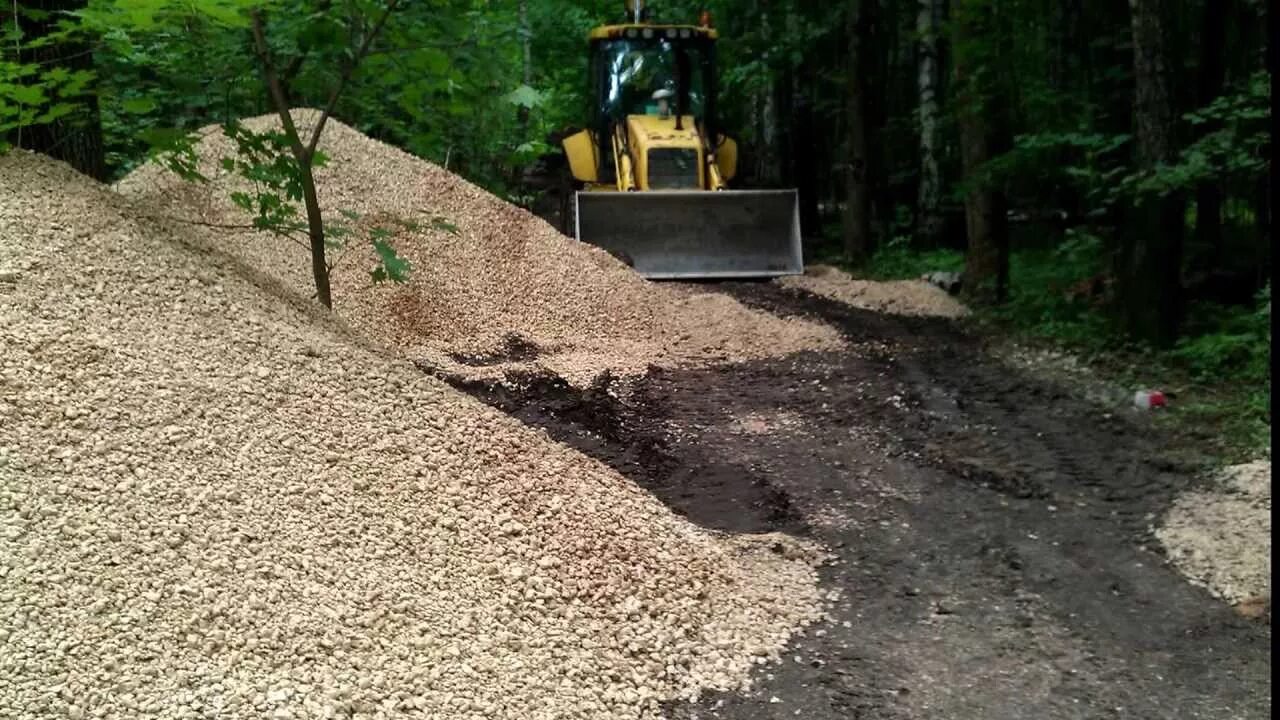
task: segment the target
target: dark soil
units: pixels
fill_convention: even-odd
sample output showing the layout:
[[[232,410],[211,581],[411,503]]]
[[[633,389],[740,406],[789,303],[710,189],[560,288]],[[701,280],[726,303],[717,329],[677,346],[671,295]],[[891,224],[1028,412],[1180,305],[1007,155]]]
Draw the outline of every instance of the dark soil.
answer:
[[[763,669],[751,694],[720,694],[669,708],[671,718],[979,718],[1261,718],[1270,716],[1270,627],[1244,618],[1167,567],[1149,527],[1207,461],[1185,445],[1175,447],[1132,410],[1092,405],[1070,389],[1003,366],[987,356],[978,340],[948,322],[882,316],[768,284],[726,284],[719,289],[774,313],[816,316],[841,328],[855,349],[709,370],[654,370],[619,401],[607,376],[582,392],[553,377],[524,377],[517,385],[455,384],[617,469],[701,526],[731,532],[781,530],[817,538],[835,551],[839,561],[823,569],[823,583],[843,592],[832,622],[812,627],[794,641],[780,664]]]

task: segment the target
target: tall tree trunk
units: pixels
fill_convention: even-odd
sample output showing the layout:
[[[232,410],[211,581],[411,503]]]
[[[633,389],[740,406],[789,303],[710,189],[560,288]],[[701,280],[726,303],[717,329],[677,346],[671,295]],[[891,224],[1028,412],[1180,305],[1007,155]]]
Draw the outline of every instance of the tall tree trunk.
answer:
[[[522,81],[524,85],[531,86],[533,81],[531,53],[531,31],[528,16],[528,0],[520,0],[518,8],[518,30],[520,37],[522,56]],[[518,119],[526,140],[530,116],[530,109],[522,104],[518,110]]]
[[[939,117],[938,82],[940,73],[939,58],[939,28],[941,24],[942,0],[917,0],[917,14],[916,29],[918,38],[917,76],[920,170],[917,198],[917,236],[919,244],[925,247],[937,247],[943,227],[941,212],[941,175],[939,165],[938,121]]]
[[[890,110],[906,105],[898,91],[898,85],[889,81],[897,76],[895,58],[899,55],[896,23],[892,22],[896,0],[863,0],[861,24],[862,34],[860,51],[862,55],[864,104],[866,118],[868,186],[871,194],[872,242],[874,247],[877,238],[892,236],[896,207],[891,185],[886,154],[882,143],[883,131],[888,123]]]
[[[97,96],[91,92],[80,97],[63,99],[75,102],[80,106],[77,112],[49,123],[19,128],[12,133],[12,143],[66,162],[82,173],[100,180],[106,180],[106,170],[102,131]],[[21,47],[17,60],[22,63],[37,63],[48,69],[59,67],[72,72],[93,70],[92,52],[87,42],[80,40],[66,40],[35,48]],[[22,7],[43,13],[36,18],[21,12],[8,21],[17,23],[26,42],[49,34],[54,31],[59,20],[66,19],[65,12],[83,10],[87,4],[86,0],[23,0]],[[3,29],[12,31],[12,26]]]
[[[861,264],[868,260],[873,250],[871,228],[871,192],[868,175],[867,100],[866,96],[867,32],[867,6],[876,0],[853,0],[847,15],[848,60],[847,67],[847,110],[846,115],[847,131],[846,206],[843,226],[845,259],[850,263]]]
[[[804,92],[798,92],[795,102],[795,126],[792,149],[795,171],[795,179],[800,205],[802,233],[808,237],[818,237],[821,233],[821,222],[819,208],[819,185],[818,169],[815,165],[817,145],[814,140],[816,132],[811,101]]]
[[[1198,90],[1198,102],[1201,107],[1209,104],[1222,93],[1225,79],[1225,51],[1227,18],[1231,13],[1232,0],[1221,0],[1217,2],[1206,2],[1201,27],[1201,45]],[[1202,249],[1209,249],[1209,267],[1216,267],[1222,256],[1222,185],[1216,181],[1208,181],[1199,184],[1196,190],[1196,214],[1195,237],[1197,245]],[[1206,127],[1205,133],[1213,131],[1217,127]]]
[[[777,136],[778,158],[778,180],[782,187],[794,187],[796,182],[796,156],[794,149],[796,145],[795,130],[795,78],[791,66],[787,65],[779,73],[779,78],[776,85],[777,95],[776,105],[778,112]]]
[[[959,123],[962,167],[968,190],[964,200],[967,241],[964,278],[965,294],[979,303],[999,303],[1007,299],[1009,272],[1009,240],[1006,197],[1002,189],[981,174],[989,161],[1005,143],[1002,101],[995,83],[996,68],[989,67],[999,60],[983,55],[979,48],[994,45],[993,8],[984,0],[959,0],[953,4],[952,24],[957,111]]]
[[[807,86],[803,70],[806,57],[811,55],[812,49],[806,46],[798,63],[791,57],[784,58],[784,66],[780,86],[784,123],[784,139],[782,157],[783,162],[782,187],[796,187],[800,216],[801,238],[817,237],[818,226],[814,223],[810,207],[816,208],[813,173],[808,133],[812,131],[807,118],[802,115],[807,112],[806,93]],[[787,36],[794,36],[800,32],[800,22],[807,8],[803,2],[799,2],[785,15]]]
[[[766,50],[763,85],[757,88],[755,99],[756,127],[758,140],[755,167],[755,175],[757,184],[768,187],[778,185],[780,171],[779,150],[780,146],[777,99],[777,87],[774,80],[775,74]],[[772,38],[772,31],[769,7],[766,0],[756,0],[755,6],[764,37]]]
[[[1272,217],[1274,211],[1271,198],[1276,186],[1280,167],[1274,161],[1274,137],[1270,149],[1273,161],[1268,163],[1268,170],[1259,180],[1254,205],[1258,236],[1259,255],[1265,254],[1268,260],[1265,270],[1265,278],[1270,279],[1270,254],[1271,244],[1274,239]],[[1271,3],[1264,3],[1259,9],[1261,16],[1259,25],[1264,28],[1264,43],[1262,63],[1272,79],[1274,87],[1278,51],[1275,38],[1280,37],[1280,22],[1270,8]],[[1276,103],[1274,89],[1272,93],[1272,104]]]
[[[1129,212],[1121,270],[1120,287],[1125,318],[1131,334],[1161,346],[1169,346],[1176,339],[1181,317],[1181,269],[1184,228],[1184,200],[1175,193],[1167,196],[1139,198]],[[1160,0],[1130,0],[1134,65],[1134,118],[1136,159],[1139,169],[1150,171],[1175,159],[1173,109],[1166,74],[1166,48]]]

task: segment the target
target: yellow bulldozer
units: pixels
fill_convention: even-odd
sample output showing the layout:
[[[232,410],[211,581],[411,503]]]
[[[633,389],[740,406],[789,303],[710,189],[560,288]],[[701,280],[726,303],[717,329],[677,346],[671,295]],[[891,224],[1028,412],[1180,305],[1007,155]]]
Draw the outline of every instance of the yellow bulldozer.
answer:
[[[664,279],[770,277],[804,272],[796,190],[732,190],[728,185],[737,173],[738,145],[719,130],[716,120],[716,31],[707,12],[692,24],[652,23],[642,0],[628,1],[626,22],[596,27],[589,34],[589,73],[591,109],[586,128],[561,140],[574,187],[568,228],[577,239],[605,249],[648,278]]]

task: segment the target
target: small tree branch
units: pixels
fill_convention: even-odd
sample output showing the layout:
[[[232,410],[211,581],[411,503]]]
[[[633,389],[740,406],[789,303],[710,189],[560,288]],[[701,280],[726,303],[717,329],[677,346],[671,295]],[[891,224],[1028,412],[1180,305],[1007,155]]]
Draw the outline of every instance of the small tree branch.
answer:
[[[343,260],[350,254],[350,244],[344,244],[341,248],[337,255],[329,265],[330,272],[340,265]]]
[[[292,90],[293,82],[309,54],[310,47],[302,46],[299,53],[291,59],[280,72],[281,80],[287,95],[292,99]],[[316,13],[320,14],[329,12],[332,4],[331,0],[323,0],[317,4]]]
[[[280,72],[280,81],[287,97],[292,97],[292,88],[293,82],[305,61],[307,57],[307,51],[302,51],[291,59]]]
[[[399,3],[399,0],[388,0],[386,5],[371,29],[364,37],[358,50],[349,62],[345,64],[337,82],[330,94],[328,101],[317,122],[306,150],[309,156],[314,153],[327,120],[334,110],[341,94],[360,62],[368,53],[374,39],[379,35],[388,19]]]
[[[303,146],[290,112],[287,96],[275,68],[266,39],[261,10],[255,9],[251,13],[255,53],[259,59],[267,86],[293,152],[299,163],[309,163],[310,158],[307,149]]]

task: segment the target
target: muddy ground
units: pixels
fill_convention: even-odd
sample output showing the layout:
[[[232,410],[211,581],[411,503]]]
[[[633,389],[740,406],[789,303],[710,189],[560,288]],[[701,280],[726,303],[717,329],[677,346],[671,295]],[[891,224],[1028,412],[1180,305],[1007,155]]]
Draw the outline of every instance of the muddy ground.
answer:
[[[454,382],[471,393],[615,468],[649,489],[677,511],[705,527],[737,533],[777,530],[818,538],[838,556],[822,573],[825,585],[842,593],[832,621],[813,626],[794,642],[781,664],[761,667],[752,693],[718,695],[668,709],[672,718],[842,718],[1261,718],[1270,716],[1270,620],[1248,620],[1168,568],[1150,529],[1178,492],[1195,485],[1209,459],[1196,454],[1195,443],[1163,436],[1133,410],[1092,404],[1070,388],[1016,371],[991,358],[976,339],[947,321],[888,317],[762,283],[712,286],[749,304],[781,314],[816,316],[838,326],[856,346],[853,352],[805,355],[717,370],[653,371],[619,401],[606,379],[581,392],[552,377],[524,378],[524,388]]]

